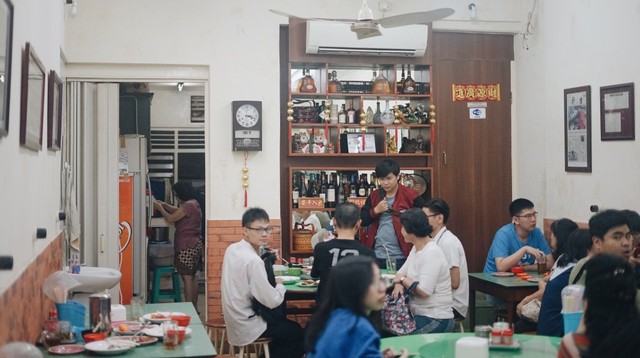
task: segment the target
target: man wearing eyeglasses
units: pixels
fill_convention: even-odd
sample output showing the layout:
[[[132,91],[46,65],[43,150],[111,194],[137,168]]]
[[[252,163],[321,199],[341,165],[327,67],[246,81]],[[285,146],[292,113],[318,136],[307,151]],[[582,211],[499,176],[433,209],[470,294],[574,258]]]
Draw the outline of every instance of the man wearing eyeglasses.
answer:
[[[487,273],[500,272],[507,272],[512,266],[524,266],[526,270],[536,270],[536,260],[546,260],[547,269],[553,264],[553,260],[550,249],[540,229],[536,227],[537,213],[534,209],[534,204],[528,199],[520,198],[513,201],[509,207],[509,211],[512,218],[512,222],[503,226],[496,232],[486,260],[485,266],[483,271]]]
[[[304,337],[302,328],[295,322],[286,319],[284,315],[259,316],[254,309],[254,299],[268,309],[274,309],[283,303],[286,290],[280,278],[275,279],[275,287],[270,283],[265,268],[265,264],[259,255],[261,247],[267,246],[272,230],[267,212],[260,208],[251,208],[244,213],[242,219],[242,240],[229,246],[225,252],[222,269],[221,288],[222,307],[229,343],[235,346],[245,346],[260,337],[271,337],[270,352],[272,357],[295,358],[300,357],[304,354],[303,341]]]

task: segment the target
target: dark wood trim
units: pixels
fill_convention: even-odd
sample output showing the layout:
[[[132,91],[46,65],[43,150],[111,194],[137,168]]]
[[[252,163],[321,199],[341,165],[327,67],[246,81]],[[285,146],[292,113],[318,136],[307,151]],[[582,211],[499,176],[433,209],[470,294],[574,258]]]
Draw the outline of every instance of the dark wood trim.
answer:
[[[289,240],[288,236],[291,228],[291,213],[289,213],[289,185],[288,154],[289,143],[288,136],[288,122],[286,121],[288,96],[289,62],[289,25],[281,25],[279,29],[279,51],[280,59],[279,63],[280,75],[280,114],[279,118],[280,128],[280,205],[281,231],[281,250],[282,256],[288,260],[290,256],[289,249]]]

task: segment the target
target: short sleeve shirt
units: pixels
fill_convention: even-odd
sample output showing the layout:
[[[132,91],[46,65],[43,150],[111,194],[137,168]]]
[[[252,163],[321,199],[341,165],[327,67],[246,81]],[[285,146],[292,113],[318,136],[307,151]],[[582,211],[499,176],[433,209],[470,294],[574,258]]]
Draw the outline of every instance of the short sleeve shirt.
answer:
[[[520,240],[515,230],[514,224],[510,223],[500,228],[496,233],[488,253],[483,272],[491,273],[497,271],[496,258],[502,258],[510,256],[524,246],[529,246],[541,250],[548,256],[551,252],[548,245],[540,229],[536,228],[529,234],[525,243]],[[520,265],[531,265],[535,263],[535,257],[527,253],[520,260]]]

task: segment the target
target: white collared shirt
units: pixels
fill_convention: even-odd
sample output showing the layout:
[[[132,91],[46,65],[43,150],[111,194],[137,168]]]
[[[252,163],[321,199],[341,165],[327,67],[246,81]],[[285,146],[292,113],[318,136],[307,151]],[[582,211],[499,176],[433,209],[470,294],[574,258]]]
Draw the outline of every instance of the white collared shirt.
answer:
[[[469,283],[468,270],[465,252],[460,240],[453,233],[443,226],[439,231],[434,238],[434,240],[444,253],[449,265],[449,270],[453,267],[458,267],[460,279],[458,288],[453,291],[453,307],[462,315],[466,317],[469,303]]]
[[[277,284],[274,289],[268,281],[264,263],[260,258],[249,242],[244,240],[230,245],[225,252],[222,269],[221,288],[222,309],[229,343],[235,346],[244,346],[254,341],[266,330],[267,324],[261,317],[256,315],[251,306],[251,300],[253,296],[266,307],[275,308],[283,302],[286,289],[282,284]]]

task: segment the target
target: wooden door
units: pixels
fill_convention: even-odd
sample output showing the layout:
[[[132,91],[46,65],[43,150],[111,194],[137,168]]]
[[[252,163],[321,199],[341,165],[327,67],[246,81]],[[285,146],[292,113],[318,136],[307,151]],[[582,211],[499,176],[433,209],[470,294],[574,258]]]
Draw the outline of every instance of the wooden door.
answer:
[[[511,115],[510,61],[513,53],[511,36],[439,33],[434,35],[436,66],[435,76],[437,115],[437,141],[435,157],[435,193],[450,205],[451,213],[447,226],[460,238],[465,249],[470,273],[483,270],[487,253],[496,230],[509,221],[508,206],[511,200]],[[486,119],[471,119],[467,102],[452,101],[452,84],[501,84],[501,101],[487,101]]]

